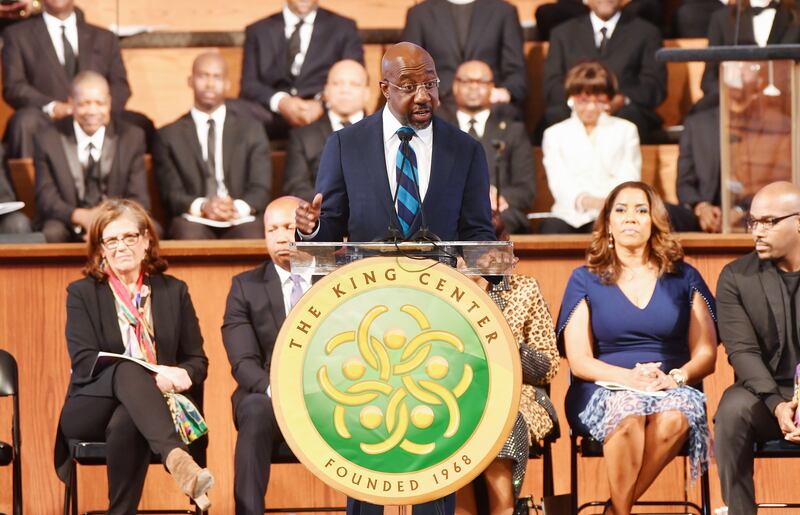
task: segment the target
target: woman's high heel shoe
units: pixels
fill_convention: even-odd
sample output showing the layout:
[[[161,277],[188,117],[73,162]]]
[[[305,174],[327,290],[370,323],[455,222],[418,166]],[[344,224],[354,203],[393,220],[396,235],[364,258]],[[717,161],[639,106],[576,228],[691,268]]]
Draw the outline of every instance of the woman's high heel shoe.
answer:
[[[209,470],[204,468],[199,467],[193,459],[187,452],[180,448],[175,448],[168,454],[165,464],[171,475],[181,489],[187,496],[191,497],[197,507],[202,511],[206,511],[210,508],[211,504],[206,494],[209,489],[213,486],[214,480],[213,476]]]

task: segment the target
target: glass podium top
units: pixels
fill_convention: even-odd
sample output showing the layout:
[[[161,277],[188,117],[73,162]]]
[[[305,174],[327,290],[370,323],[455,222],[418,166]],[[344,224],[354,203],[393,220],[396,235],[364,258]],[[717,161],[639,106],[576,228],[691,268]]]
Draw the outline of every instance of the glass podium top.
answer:
[[[377,256],[403,256],[418,259],[432,259],[456,268],[465,275],[482,275],[503,276],[511,274],[514,262],[513,243],[509,241],[489,242],[460,241],[448,241],[444,242],[410,242],[388,243],[356,242],[299,242],[289,243],[292,249],[291,264],[292,273],[318,275],[325,275],[332,272],[338,268],[357,260]]]

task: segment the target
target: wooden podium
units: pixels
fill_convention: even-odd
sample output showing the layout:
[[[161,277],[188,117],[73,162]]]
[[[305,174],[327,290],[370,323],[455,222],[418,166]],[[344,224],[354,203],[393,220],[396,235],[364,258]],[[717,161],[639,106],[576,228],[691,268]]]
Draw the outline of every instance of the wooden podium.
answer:
[[[655,56],[660,61],[703,61],[710,65],[719,64],[720,158],[721,199],[723,218],[723,232],[745,232],[744,216],[748,210],[753,195],[766,184],[777,181],[800,182],[800,68],[800,45],[771,45],[766,47],[748,46],[710,47],[703,49],[660,49]]]

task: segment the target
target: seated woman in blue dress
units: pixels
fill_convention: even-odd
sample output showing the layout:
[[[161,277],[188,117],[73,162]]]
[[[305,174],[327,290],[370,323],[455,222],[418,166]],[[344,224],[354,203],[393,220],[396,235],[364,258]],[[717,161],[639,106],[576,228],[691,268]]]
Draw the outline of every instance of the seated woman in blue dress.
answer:
[[[609,480],[610,500],[606,513],[628,515],[637,499],[648,489],[659,473],[680,451],[688,439],[693,478],[706,466],[709,446],[704,394],[698,389],[704,377],[714,372],[717,340],[713,297],[697,270],[683,261],[683,251],[671,232],[664,204],[651,187],[641,182],[625,182],[614,188],[607,198],[595,225],[586,265],[574,271],[566,288],[557,326],[559,342],[565,350],[574,379],[566,395],[566,414],[572,430],[581,435],[591,436],[602,442]],[[613,390],[595,385],[596,380],[622,384],[626,389]]]

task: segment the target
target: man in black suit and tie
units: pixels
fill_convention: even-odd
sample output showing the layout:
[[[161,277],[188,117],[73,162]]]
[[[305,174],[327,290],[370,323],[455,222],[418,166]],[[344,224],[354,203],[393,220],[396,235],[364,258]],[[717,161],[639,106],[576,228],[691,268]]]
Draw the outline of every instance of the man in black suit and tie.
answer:
[[[655,111],[666,96],[666,69],[664,64],[655,62],[655,52],[663,45],[659,30],[649,23],[621,11],[622,0],[586,0],[591,10],[588,16],[573,19],[558,26],[551,34],[550,45],[544,68],[543,88],[545,99],[545,111],[541,130],[567,118],[571,115],[565,98],[564,81],[567,71],[581,61],[590,59],[600,61],[610,69],[618,79],[620,92],[610,101],[609,114],[631,121],[637,126],[642,143],[652,142],[656,130],[660,128],[662,121]]]
[[[74,5],[74,0],[42,0],[45,10],[41,15],[11,26],[3,34],[2,68],[3,78],[3,96],[6,102],[16,110],[7,127],[5,137],[10,158],[33,156],[33,137],[45,127],[72,114],[69,98],[71,81],[81,71],[92,70],[106,78],[110,88],[113,114],[120,115],[131,93],[116,36],[109,31],[87,23]],[[153,124],[141,114],[124,112],[125,119],[148,131]]]
[[[285,138],[290,127],[305,126],[318,119],[323,113],[320,97],[330,67],[342,59],[353,59],[363,64],[363,49],[354,21],[318,7],[318,0],[287,0],[282,11],[246,27],[240,97],[248,102],[238,102],[238,108],[247,110],[265,125],[269,136],[274,139]]]
[[[351,60],[337,62],[330,70],[324,91],[323,98],[326,105],[326,114],[312,124],[294,129],[290,133],[284,175],[283,191],[287,194],[299,197],[310,202],[315,194],[314,186],[320,159],[324,145],[329,135],[333,132],[357,122],[364,118],[366,104],[369,98],[368,77],[366,70],[359,62]]]
[[[275,340],[290,309],[311,286],[311,276],[290,273],[289,244],[295,237],[294,213],[301,200],[295,197],[280,197],[269,204],[265,210],[263,223],[269,260],[254,269],[235,276],[228,296],[222,329],[223,341],[237,386],[232,398],[235,425],[238,431],[235,452],[234,495],[237,515],[263,515],[265,506],[264,499],[269,479],[271,459],[274,448],[284,441],[277,423],[271,402],[270,379],[270,363]]]
[[[755,443],[780,438],[800,445],[800,429],[793,422],[798,403],[792,400],[796,367],[800,361],[800,337],[798,331],[798,309],[800,301],[800,188],[787,181],[766,185],[753,197],[748,224],[755,243],[755,251],[726,265],[719,276],[717,290],[718,327],[730,362],[735,372],[736,382],[723,393],[715,419],[715,448],[724,502],[729,506],[729,515],[756,515],[753,475],[753,451]]]
[[[224,95],[229,86],[227,64],[219,53],[209,52],[200,55],[194,61],[189,83],[194,95],[194,105],[189,113],[159,130],[154,152],[155,173],[161,196],[169,217],[169,233],[174,239],[260,238],[263,231],[260,218],[261,210],[270,198],[271,180],[271,159],[268,139],[260,124],[244,115],[238,114],[227,108]],[[189,221],[183,215],[190,215],[208,220]],[[255,215],[255,220],[242,223],[240,221]]]
[[[527,72],[523,49],[523,35],[516,7],[504,0],[425,0],[409,9],[402,40],[414,43],[426,49],[433,57],[441,82],[440,88],[442,103],[452,103],[452,88],[456,70],[461,63],[470,60],[480,60],[490,65],[497,84],[492,88],[490,98],[492,103],[511,104],[521,108],[527,93]]]
[[[490,201],[493,212],[498,212],[507,233],[526,233],[531,230],[526,214],[533,205],[536,191],[535,167],[532,147],[524,126],[521,122],[510,120],[491,108],[490,93],[494,85],[491,69],[487,64],[479,61],[469,61],[462,64],[457,70],[453,87],[453,93],[457,108],[455,115],[449,119],[481,143],[486,155],[491,184],[490,189]]]
[[[111,97],[108,84],[103,76],[93,71],[84,71],[75,76],[69,101],[71,115],[63,118],[34,137],[34,157],[36,177],[36,205],[38,221],[48,242],[82,241],[94,218],[94,209],[102,200],[112,197],[130,198],[149,210],[150,203],[144,166],[145,136],[141,129],[121,121],[111,121]]]

